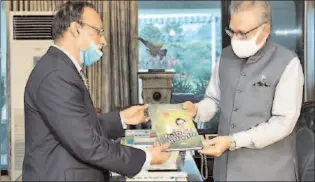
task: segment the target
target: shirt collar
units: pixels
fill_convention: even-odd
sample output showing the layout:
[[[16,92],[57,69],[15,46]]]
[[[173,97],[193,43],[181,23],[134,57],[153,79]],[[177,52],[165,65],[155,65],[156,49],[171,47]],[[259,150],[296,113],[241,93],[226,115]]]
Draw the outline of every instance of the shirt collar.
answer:
[[[82,69],[82,67],[78,63],[75,58],[71,55],[65,50],[58,46],[54,44],[55,45],[51,45],[57,48],[66,54],[70,59],[76,67],[79,73]]]

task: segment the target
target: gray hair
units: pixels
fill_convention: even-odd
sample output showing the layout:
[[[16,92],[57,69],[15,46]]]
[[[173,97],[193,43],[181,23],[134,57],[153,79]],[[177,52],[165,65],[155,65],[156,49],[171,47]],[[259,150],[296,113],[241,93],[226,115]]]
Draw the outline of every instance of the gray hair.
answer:
[[[260,11],[262,20],[262,22],[270,23],[271,25],[272,19],[272,11],[270,6],[268,2],[266,1],[258,1],[252,0],[254,1],[232,1],[229,8],[230,13],[231,17],[233,13],[250,9],[254,8],[258,8],[262,11]]]

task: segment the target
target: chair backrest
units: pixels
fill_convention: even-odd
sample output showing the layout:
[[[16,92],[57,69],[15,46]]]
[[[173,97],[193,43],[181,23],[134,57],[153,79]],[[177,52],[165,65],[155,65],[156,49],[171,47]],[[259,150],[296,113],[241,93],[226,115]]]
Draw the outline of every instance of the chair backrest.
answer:
[[[314,132],[315,132],[315,102],[304,102],[302,106],[301,112],[298,123],[298,128],[304,127],[305,126],[309,128]]]
[[[315,178],[314,171],[314,133],[311,129],[306,126],[305,126],[301,128],[300,128],[297,133],[297,139],[296,143],[298,160],[299,180],[302,181],[314,181],[314,176]]]

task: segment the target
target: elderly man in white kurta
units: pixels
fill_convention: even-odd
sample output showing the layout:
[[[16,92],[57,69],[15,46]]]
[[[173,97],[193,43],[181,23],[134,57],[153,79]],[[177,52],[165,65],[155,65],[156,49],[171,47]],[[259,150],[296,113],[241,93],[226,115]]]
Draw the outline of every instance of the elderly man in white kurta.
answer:
[[[196,104],[185,102],[184,106],[192,115],[196,122],[209,121],[220,109],[220,115],[218,131],[219,136],[204,143],[204,148],[201,152],[208,155],[216,156],[214,166],[214,181],[294,181],[298,180],[295,144],[296,134],[294,129],[300,113],[304,80],[303,72],[299,59],[295,53],[279,45],[272,43],[269,37],[271,26],[271,9],[266,1],[238,1],[231,4],[231,19],[229,27],[226,31],[231,37],[231,46],[224,48],[209,83],[204,99]]]

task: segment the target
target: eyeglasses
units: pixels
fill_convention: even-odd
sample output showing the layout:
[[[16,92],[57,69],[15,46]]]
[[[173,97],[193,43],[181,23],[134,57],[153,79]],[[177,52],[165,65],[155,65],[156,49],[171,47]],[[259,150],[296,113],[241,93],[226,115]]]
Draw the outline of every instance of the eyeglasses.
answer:
[[[236,31],[234,31],[228,27],[225,29],[225,31],[229,37],[230,36],[232,39],[233,35],[234,35],[242,39],[246,39],[248,36],[248,34],[260,27],[266,23],[266,22],[263,23],[250,30],[246,32]]]
[[[99,36],[103,36],[104,34],[104,29],[100,29],[96,27],[81,21],[77,22],[82,25],[85,25],[95,30],[95,32],[96,30]]]

